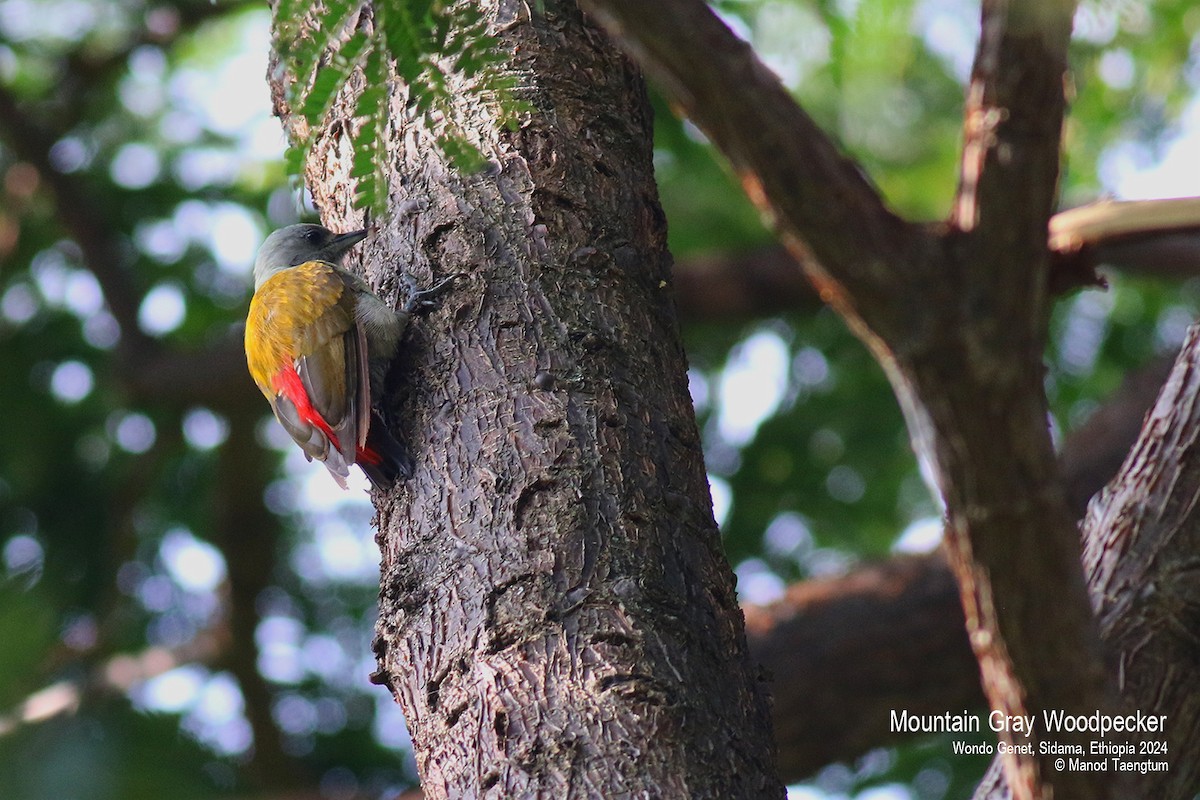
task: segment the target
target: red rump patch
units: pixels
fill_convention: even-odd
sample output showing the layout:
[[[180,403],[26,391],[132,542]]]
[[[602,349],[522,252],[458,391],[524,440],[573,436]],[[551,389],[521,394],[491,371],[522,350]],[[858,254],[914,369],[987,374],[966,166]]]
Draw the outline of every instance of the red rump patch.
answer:
[[[287,364],[275,374],[274,381],[276,390],[282,394],[296,407],[299,418],[306,423],[319,429],[330,441],[336,449],[341,450],[337,437],[330,426],[312,405],[298,373],[292,364]],[[356,448],[356,462],[377,466],[383,462],[382,456],[370,446]]]
[[[296,407],[299,418],[306,423],[319,429],[330,441],[336,449],[341,450],[337,437],[330,426],[312,405],[294,365],[288,363],[275,374],[274,383],[276,390],[286,397]]]

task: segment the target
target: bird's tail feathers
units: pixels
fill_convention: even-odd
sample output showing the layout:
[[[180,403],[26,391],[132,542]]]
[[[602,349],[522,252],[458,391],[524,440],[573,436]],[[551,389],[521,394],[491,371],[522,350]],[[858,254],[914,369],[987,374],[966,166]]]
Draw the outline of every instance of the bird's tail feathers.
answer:
[[[374,486],[382,491],[390,489],[398,479],[408,479],[413,475],[414,465],[411,457],[402,443],[394,437],[378,412],[372,410],[366,445],[358,450],[356,462]]]

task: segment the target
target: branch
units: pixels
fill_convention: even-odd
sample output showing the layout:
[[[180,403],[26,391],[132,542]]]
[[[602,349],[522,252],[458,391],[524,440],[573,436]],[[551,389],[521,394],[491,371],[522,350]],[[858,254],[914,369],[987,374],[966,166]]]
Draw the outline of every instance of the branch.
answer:
[[[1059,457],[1063,480],[1073,517],[1082,518],[1090,501],[1117,473],[1141,431],[1146,413],[1151,409],[1172,368],[1173,358],[1166,357],[1155,359],[1127,375],[1122,383],[1086,421],[1070,434]]]
[[[902,356],[898,387],[917,449],[932,462],[947,508],[946,550],[958,581],[968,627],[991,708],[1011,718],[1057,709],[1069,714],[1090,714],[1110,707],[1110,686],[1081,568],[1078,536],[1046,434],[1042,358],[1049,310],[1047,229],[1057,187],[1067,49],[1074,4],[1070,2],[983,0],[980,42],[969,92],[959,192],[947,239],[958,288],[935,304],[954,308],[941,332],[952,342]],[[1005,743],[1031,746],[1032,754],[1009,753],[1002,761],[1007,785],[1015,798],[1104,798],[1112,788],[1103,775],[1061,770],[1038,745],[1048,731],[1000,733]],[[1055,733],[1059,742],[1088,747],[1086,734]]]
[[[1104,201],[1056,213],[1049,222],[1049,245],[1052,255],[1049,280],[1052,296],[1077,288],[1105,284],[1096,274],[1097,267],[1109,266],[1129,275],[1183,280],[1200,276],[1200,197],[1163,200],[1122,202]],[[683,318],[690,321],[716,321],[759,317],[790,312],[808,313],[821,301],[803,276],[793,255],[783,246],[767,246],[747,253],[698,255],[680,260],[675,265],[673,283],[677,305]],[[1170,363],[1164,361],[1161,378],[1165,379]]]
[[[221,409],[224,413],[264,411],[263,402],[248,374],[240,327],[229,335],[206,343],[203,347],[187,350],[156,346],[151,350],[138,352],[134,358],[120,364],[118,377],[137,401],[179,408],[206,405]]]
[[[820,307],[820,299],[800,270],[794,257],[784,247],[766,247],[747,253],[694,256],[676,263],[673,272],[674,295],[681,317],[686,322],[713,321],[717,322],[789,313],[809,313]]]
[[[846,158],[791,97],[773,73],[756,58],[749,44],[738,38],[701,0],[661,0],[652,4],[639,0],[585,0],[584,5],[631,51],[671,98],[709,137],[731,163],[751,199],[775,220],[790,251],[801,261],[822,298],[853,318],[863,317],[871,327],[903,327],[897,317],[909,318],[909,308],[892,309],[895,293],[890,271],[914,262],[913,251],[929,243],[919,230],[892,214],[856,164]]]
[[[1145,739],[1167,742],[1165,753],[1139,753],[1130,760],[1167,762],[1167,771],[1119,772],[1114,782],[1117,796],[1191,800],[1200,781],[1200,763],[1192,756],[1200,747],[1200,697],[1195,690],[1194,676],[1200,667],[1195,631],[1200,623],[1200,583],[1196,579],[1200,546],[1200,511],[1195,500],[1200,494],[1200,402],[1200,328],[1193,326],[1167,381],[1145,421],[1140,436],[1117,475],[1092,504],[1082,525],[1085,567],[1104,642],[1120,676],[1123,712],[1166,717],[1165,733],[1145,735]],[[995,761],[975,795],[978,800],[1007,800],[1011,795]]]
[[[61,680],[29,695],[8,714],[0,716],[0,736],[5,736],[23,726],[42,722],[63,714],[73,714],[88,696],[101,692],[126,693],[135,686],[184,664],[196,663],[207,664],[213,661],[224,646],[223,621],[209,629],[200,632],[184,643],[175,648],[149,647],[135,654],[121,653],[110,657],[89,670],[82,680]]]
[[[1136,201],[1103,201],[1082,206],[1057,214],[1049,221],[1050,249],[1063,253],[1104,246],[1131,237],[1143,237],[1174,233],[1187,233],[1193,235],[1200,233],[1200,197]]]
[[[940,333],[950,341],[907,356],[899,369],[912,384],[909,419],[916,447],[933,462],[948,510],[947,552],[958,579],[969,631],[991,707],[1011,718],[1051,708],[1082,715],[1109,707],[1107,677],[1081,571],[1078,538],[1047,439],[1041,361],[1049,309],[1047,227],[1057,181],[1066,47],[1072,10],[1070,4],[984,2],[980,49],[970,91],[960,193],[947,242],[952,248],[950,279],[961,283],[932,303],[953,309]],[[1036,743],[1046,732],[1027,736],[1012,730],[1001,735],[1008,744],[1033,744],[1032,754],[1011,754],[1003,760],[1007,782],[1015,797],[1104,798],[1108,783],[1095,773],[1062,772]],[[1087,746],[1087,737],[1057,734],[1058,741]],[[899,382],[902,403],[907,387]]]
[[[1102,201],[1059,213],[1051,219],[1049,244],[1056,257],[1056,268],[1082,275],[1094,271],[1098,265],[1108,264],[1130,272],[1177,279],[1195,277],[1200,270],[1200,198],[1119,202]]]
[[[1074,3],[1067,0],[984,0],[979,44],[968,92],[959,188],[950,223],[960,231],[975,231],[990,242],[1003,242],[1026,253],[1031,247],[1044,252],[1046,223],[1052,211],[1057,187],[1062,122],[1065,103],[1063,84]],[[1000,259],[1019,275],[1025,268],[1019,259]]]
[[[830,762],[849,760],[871,748],[896,744],[908,737],[889,730],[889,711],[903,708],[915,713],[941,714],[948,708],[983,708],[978,671],[967,637],[954,579],[943,558],[935,556],[897,558],[861,567],[842,577],[801,582],[790,587],[783,599],[768,606],[744,606],[750,647],[768,673],[773,675],[773,715],[779,752],[778,763],[784,781],[800,780]]]

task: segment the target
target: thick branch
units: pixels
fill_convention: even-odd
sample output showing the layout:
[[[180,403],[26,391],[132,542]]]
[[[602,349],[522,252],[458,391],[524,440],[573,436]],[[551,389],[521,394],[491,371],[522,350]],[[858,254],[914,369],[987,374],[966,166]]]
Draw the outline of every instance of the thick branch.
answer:
[[[135,358],[121,365],[118,376],[137,402],[178,407],[209,405],[227,413],[264,410],[261,397],[248,375],[240,328],[227,336],[210,341],[200,348],[185,350],[157,346],[149,351],[140,351]]]
[[[1195,674],[1200,667],[1195,632],[1200,625],[1200,582],[1196,581],[1197,553],[1200,549],[1200,514],[1196,502],[1200,487],[1200,329],[1193,327],[1155,404],[1121,470],[1089,508],[1083,527],[1085,568],[1110,660],[1117,664],[1124,711],[1166,718],[1165,733],[1145,735],[1146,740],[1166,741],[1166,751],[1137,751],[1127,761],[1166,762],[1169,770],[1116,773],[1117,796],[1191,800],[1200,781],[1200,762],[1189,756],[1200,749],[1200,697],[1195,690]],[[980,800],[1006,800],[1011,794],[995,764],[975,795]]]
[[[896,271],[915,269],[914,251],[929,246],[924,236],[890,212],[858,167],[845,157],[792,98],[773,73],[756,58],[749,44],[737,38],[702,0],[663,0],[651,4],[638,0],[585,0],[584,4],[632,52],[678,106],[712,139],[740,176],[750,198],[774,217],[787,245],[805,267],[823,299],[855,318],[862,317],[877,334],[881,328],[902,330],[914,311],[906,304],[895,304]]]
[[[786,313],[809,312],[820,307],[820,299],[800,270],[795,259],[784,247],[765,247],[748,253],[695,256],[676,262],[673,285],[676,302],[684,322],[721,322]]]
[[[818,308],[822,301],[802,272],[792,254],[782,246],[769,246],[746,253],[716,253],[687,257],[676,263],[674,286],[677,304],[682,318],[687,322],[723,322],[757,318],[786,313],[808,313]],[[1056,296],[1081,287],[1103,286],[1105,281],[1097,276],[1097,269],[1105,266],[1126,276],[1180,281],[1200,277],[1200,232],[1152,230],[1086,245],[1068,252],[1054,252],[1049,279],[1051,295]]]
[[[1128,274],[1179,280],[1200,276],[1200,197],[1169,200],[1095,203],[1054,214],[1049,223],[1049,246],[1052,253],[1049,281],[1052,296],[1070,289],[1103,283],[1094,272],[1103,265]],[[801,274],[794,256],[783,246],[768,246],[749,253],[699,255],[677,261],[674,285],[677,302],[683,317],[690,321],[716,321],[812,310],[821,300]],[[1164,379],[1170,363],[1164,363],[1162,373]]]
[[[773,715],[779,747],[779,768],[785,781],[802,779],[829,762],[851,759],[871,748],[897,743],[905,736],[891,731],[888,723],[891,710],[906,709],[917,714],[984,706],[977,667],[968,642],[953,576],[941,556],[905,557],[862,567],[841,578],[807,581],[791,586],[783,599],[767,607],[745,607],[747,629],[753,654],[773,676]]]
[[[535,108],[515,131],[500,131],[489,108],[462,96],[458,107],[494,162],[487,172],[466,178],[445,167],[418,119],[403,111],[409,95],[395,85],[392,156],[385,166],[395,214],[383,215],[364,253],[367,278],[390,298],[402,266],[464,274],[438,311],[410,332],[401,369],[411,393],[403,406],[417,465],[412,480],[376,497],[382,560],[377,680],[390,686],[406,714],[427,797],[540,796],[779,797],[766,699],[750,661],[732,580],[712,514],[669,286],[664,222],[653,185],[649,109],[639,73],[583,20],[573,2],[546,2],[531,16],[522,4],[501,4],[498,26],[516,56],[508,63]],[[308,162],[314,197],[332,226],[347,225],[351,193],[347,127],[329,119]],[[351,118],[355,105],[336,103],[330,118]]]
[[[1117,473],[1139,435],[1146,415],[1171,371],[1173,360],[1167,356],[1154,360],[1127,375],[1119,388],[1077,429],[1066,440],[1060,458],[1063,481],[1073,517],[1082,518],[1089,502]]]
[[[1099,246],[1083,254],[1092,265],[1110,265],[1127,274],[1140,275],[1178,280],[1186,280],[1200,275],[1200,232],[1179,232],[1175,233],[1156,233],[1151,235],[1131,237]]]
[[[955,344],[901,356],[899,392],[904,403],[906,381],[913,383],[907,413],[917,449],[933,462],[948,510],[947,551],[958,581],[969,630],[991,708],[1013,717],[1054,709],[1081,715],[1108,708],[1107,680],[1080,566],[1079,542],[1047,437],[1041,363],[1049,306],[1047,230],[1057,184],[1066,54],[1073,3],[984,0],[980,43],[969,93],[960,189],[948,241],[960,288],[937,304],[954,308],[943,336]],[[1033,755],[1009,755],[1004,761],[1006,780],[1015,797],[1099,798],[1106,796],[1109,782],[1096,773],[1061,771],[1036,745],[1048,732],[1000,734],[1007,743],[1033,743]],[[1086,735],[1055,735],[1059,741],[1088,746]]]

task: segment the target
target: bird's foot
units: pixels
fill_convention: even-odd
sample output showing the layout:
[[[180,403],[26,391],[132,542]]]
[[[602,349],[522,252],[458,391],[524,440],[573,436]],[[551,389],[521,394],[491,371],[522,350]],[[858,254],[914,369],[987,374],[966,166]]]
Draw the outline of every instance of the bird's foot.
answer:
[[[416,280],[411,274],[405,273],[404,280],[408,295],[407,299],[403,307],[403,311],[408,314],[416,314],[436,307],[440,302],[439,297],[449,289],[460,275],[456,274],[448,277],[431,287],[422,289],[418,287]]]

